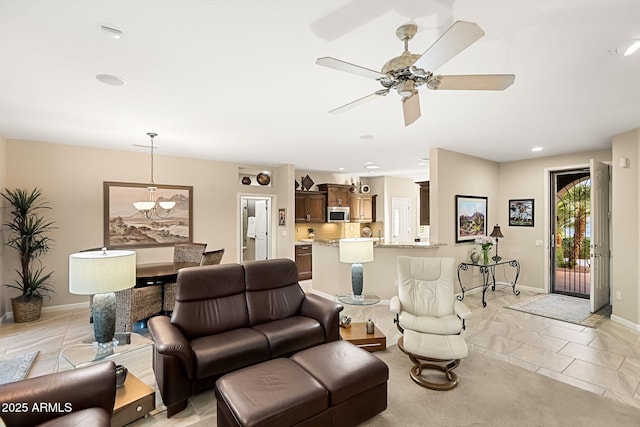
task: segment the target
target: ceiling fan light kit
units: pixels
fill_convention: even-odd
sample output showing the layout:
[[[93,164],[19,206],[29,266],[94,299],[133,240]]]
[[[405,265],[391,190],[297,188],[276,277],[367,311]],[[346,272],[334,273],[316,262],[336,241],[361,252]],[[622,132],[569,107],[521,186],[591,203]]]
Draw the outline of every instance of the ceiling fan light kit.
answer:
[[[404,53],[387,61],[379,72],[330,57],[317,58],[316,64],[377,80],[384,88],[330,111],[333,114],[342,113],[379,97],[387,95],[392,88],[401,96],[405,122],[405,126],[412,125],[421,115],[417,88],[424,85],[431,90],[504,90],[513,84],[516,77],[512,74],[458,75],[434,75],[433,71],[444,64],[483,36],[484,32],[477,24],[464,21],[457,21],[421,55],[411,53],[408,49],[408,42],[417,34],[417,26],[413,24],[402,25],[396,31],[396,35],[404,44]]]

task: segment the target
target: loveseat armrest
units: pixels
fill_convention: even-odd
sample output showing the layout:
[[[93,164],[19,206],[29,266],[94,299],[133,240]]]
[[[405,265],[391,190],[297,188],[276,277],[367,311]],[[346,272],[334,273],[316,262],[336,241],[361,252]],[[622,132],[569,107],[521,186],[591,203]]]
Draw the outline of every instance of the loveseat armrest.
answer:
[[[324,330],[325,334],[325,342],[336,341],[340,338],[339,321],[339,314],[343,309],[343,305],[330,300],[321,296],[315,294],[307,293],[304,298],[300,309],[300,315],[315,319],[320,323]]]
[[[471,317],[471,310],[462,302],[457,300],[455,301],[454,302],[454,311],[457,316],[461,319],[464,320]]]
[[[188,378],[193,379],[195,366],[195,356],[188,340],[182,333],[179,328],[172,324],[169,317],[165,316],[156,316],[148,320],[148,327],[155,344],[155,351],[161,354],[178,358],[182,363]]]
[[[110,420],[115,400],[116,388],[116,380],[115,365],[113,361],[108,361],[68,371],[63,371],[6,384],[0,386],[0,402],[15,404],[11,410],[0,412],[0,416],[8,427],[17,426],[37,425],[65,415],[70,412],[78,412],[94,408],[106,413],[106,417],[102,416],[97,419]]]
[[[398,296],[393,296],[390,301],[390,310],[392,313],[399,314],[401,311],[401,303]]]

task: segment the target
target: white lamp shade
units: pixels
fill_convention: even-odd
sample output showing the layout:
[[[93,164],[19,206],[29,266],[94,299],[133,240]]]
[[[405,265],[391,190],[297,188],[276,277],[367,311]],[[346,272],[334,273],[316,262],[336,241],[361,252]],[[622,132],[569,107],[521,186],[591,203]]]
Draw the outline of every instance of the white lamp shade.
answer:
[[[91,295],[118,291],[134,287],[136,280],[136,255],[135,251],[119,250],[101,250],[76,253],[69,256],[69,291],[74,294]]]
[[[340,239],[339,243],[340,261],[344,263],[361,263],[372,262],[374,259],[373,240],[368,238],[350,238],[346,239]]]
[[[154,208],[156,204],[155,202],[134,202],[133,204],[136,209],[146,211],[150,210]]]

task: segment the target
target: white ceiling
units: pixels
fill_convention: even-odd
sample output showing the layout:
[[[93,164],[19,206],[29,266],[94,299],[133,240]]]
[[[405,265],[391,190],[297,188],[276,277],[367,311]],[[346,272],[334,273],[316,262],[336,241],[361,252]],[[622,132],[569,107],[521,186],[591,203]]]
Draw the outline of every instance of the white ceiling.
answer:
[[[612,136],[640,126],[640,54],[624,58],[608,51],[624,39],[640,37],[640,0],[221,0],[0,0],[0,135],[12,138],[144,152],[131,144],[148,144],[147,131],[157,132],[158,154],[184,156],[271,166],[290,163],[300,169],[363,174],[366,160],[382,166],[375,174],[403,174],[419,178],[428,169],[417,164],[434,146],[501,161],[607,148]],[[408,46],[412,52],[422,54],[456,19],[477,22],[487,35],[437,70],[437,74],[515,73],[515,84],[503,92],[420,90],[422,117],[410,127],[404,127],[400,97],[395,92],[340,115],[330,115],[327,111],[380,89],[377,81],[315,65],[316,57],[330,56],[376,70],[404,49],[394,32],[399,25],[414,21],[420,30]],[[123,87],[106,86],[94,78],[99,73],[118,75],[129,83]],[[108,38],[99,29],[100,24],[117,27],[125,33],[120,40]],[[531,147],[544,146],[542,153],[531,153]]]

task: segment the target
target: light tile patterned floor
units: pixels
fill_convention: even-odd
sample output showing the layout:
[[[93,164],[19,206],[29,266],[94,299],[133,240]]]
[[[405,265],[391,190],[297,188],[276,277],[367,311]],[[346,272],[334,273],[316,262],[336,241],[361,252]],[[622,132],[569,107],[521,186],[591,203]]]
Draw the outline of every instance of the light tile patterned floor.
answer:
[[[572,385],[640,408],[640,334],[608,320],[597,329],[590,328],[532,315],[505,308],[510,304],[531,294],[524,292],[519,296],[513,295],[510,289],[497,289],[487,295],[487,307],[482,307],[480,294],[467,294],[464,301],[473,311],[464,334],[470,349]],[[41,320],[25,324],[4,323],[0,327],[0,355],[22,353],[35,350],[41,351],[29,376],[37,376],[53,372],[57,369],[69,369],[59,357],[61,350],[67,346],[81,341],[92,334],[92,326],[88,322],[89,308],[44,311]],[[396,329],[388,305],[381,303],[374,306],[363,307],[345,306],[344,313],[352,317],[353,321],[364,321],[371,318],[387,337],[387,346],[395,344],[400,335]],[[181,425],[212,421],[211,395],[206,392],[191,399],[191,405],[181,419]],[[127,367],[145,382],[155,387],[151,363],[151,347],[132,356],[136,360],[127,360]],[[138,421],[133,425],[175,425],[174,421],[168,419],[161,413],[153,417]],[[158,393],[157,404],[162,411],[162,404]],[[303,284],[306,290],[312,289],[310,284]]]

